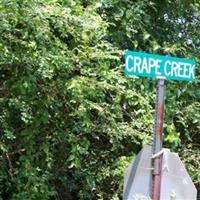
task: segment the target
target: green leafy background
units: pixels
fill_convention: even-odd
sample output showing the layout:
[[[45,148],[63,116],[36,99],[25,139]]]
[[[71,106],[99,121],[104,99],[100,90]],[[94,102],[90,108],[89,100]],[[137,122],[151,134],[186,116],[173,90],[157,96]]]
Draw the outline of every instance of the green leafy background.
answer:
[[[129,78],[124,76],[124,51],[128,49],[138,51],[189,58],[193,58],[197,61],[196,74],[196,80],[191,83],[170,81],[166,84],[166,105],[164,130],[165,134],[164,146],[178,152],[186,166],[199,192],[200,190],[200,88],[199,74],[200,26],[200,5],[197,1],[185,0],[50,0],[0,0],[0,134],[0,199],[23,200],[78,200],[120,200],[122,195],[124,171],[139,151],[143,145],[152,143],[153,134],[155,91],[156,80],[144,78],[136,79]]]

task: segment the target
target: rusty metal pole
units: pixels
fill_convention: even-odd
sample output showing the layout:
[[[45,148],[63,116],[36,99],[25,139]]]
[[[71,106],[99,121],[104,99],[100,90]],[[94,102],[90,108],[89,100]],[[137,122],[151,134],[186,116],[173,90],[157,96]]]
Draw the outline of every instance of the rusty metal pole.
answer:
[[[158,154],[159,155],[154,158],[153,159],[153,188],[152,199],[155,200],[160,200],[160,194],[161,182],[161,178],[162,158],[162,153],[160,156],[158,153],[162,150],[163,136],[163,129],[164,111],[165,91],[165,83],[164,79],[159,79],[157,85],[156,91],[157,93],[155,111],[155,125],[154,129],[155,133],[154,138],[154,142],[153,155]]]

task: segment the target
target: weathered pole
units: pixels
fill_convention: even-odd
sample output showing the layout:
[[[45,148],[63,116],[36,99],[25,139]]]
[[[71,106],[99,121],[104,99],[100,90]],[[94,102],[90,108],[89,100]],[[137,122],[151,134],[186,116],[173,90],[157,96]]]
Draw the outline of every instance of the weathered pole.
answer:
[[[153,158],[153,186],[152,199],[155,200],[160,200],[160,195],[161,181],[162,161],[162,154],[160,154],[158,153],[162,150],[163,136],[163,129],[164,111],[165,91],[165,83],[164,79],[159,79],[157,85],[156,90],[157,94],[156,98],[155,115],[155,122],[154,133],[155,131],[154,137],[153,154],[156,155],[156,154],[158,155]]]

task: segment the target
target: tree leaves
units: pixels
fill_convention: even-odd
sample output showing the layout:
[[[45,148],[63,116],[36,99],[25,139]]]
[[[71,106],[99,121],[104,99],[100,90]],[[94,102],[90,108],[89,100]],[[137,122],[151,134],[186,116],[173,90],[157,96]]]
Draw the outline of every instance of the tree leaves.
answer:
[[[0,110],[1,138],[0,148],[1,152],[0,163],[2,167],[0,171],[0,198],[7,199],[120,199],[122,194],[123,173],[128,164],[144,144],[151,143],[153,131],[155,88],[155,80],[143,79],[130,79],[124,76],[123,70],[124,64],[123,52],[127,49],[151,52],[151,53],[170,54],[183,57],[192,57],[199,60],[199,26],[198,5],[184,2],[178,10],[179,1],[174,2],[170,1],[131,1],[127,0],[81,1],[58,0],[20,1],[8,1],[2,0],[0,4],[0,51],[0,93]],[[166,115],[166,135],[165,144],[180,152],[197,186],[199,185],[198,153],[199,125],[199,83],[198,78],[194,83],[186,84],[175,82],[167,84]],[[9,154],[9,159],[5,156],[5,152]],[[181,151],[185,148],[190,151]]]

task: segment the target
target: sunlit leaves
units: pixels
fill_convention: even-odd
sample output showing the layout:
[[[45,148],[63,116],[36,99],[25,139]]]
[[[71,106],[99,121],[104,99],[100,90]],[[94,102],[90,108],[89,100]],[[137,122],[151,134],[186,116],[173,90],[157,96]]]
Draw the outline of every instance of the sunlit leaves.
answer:
[[[188,9],[184,9],[185,2],[178,11],[173,1],[151,1],[107,0],[97,1],[83,0],[13,1],[2,0],[0,4],[0,66],[0,81],[1,85],[0,110],[1,138],[0,148],[1,152],[0,191],[3,199],[47,199],[51,198],[60,199],[109,199],[116,200],[121,198],[123,179],[123,172],[129,163],[142,146],[151,142],[153,132],[155,89],[155,80],[143,79],[130,79],[124,76],[123,70],[124,64],[123,51],[127,49],[186,57],[198,57],[199,32],[197,4],[189,4]],[[179,150],[196,184],[199,184],[198,158],[199,120],[199,80],[188,84],[171,82],[167,84],[166,111],[165,117],[166,121],[165,129],[166,135],[165,144],[175,150]],[[183,147],[190,150],[182,152]],[[186,143],[192,143],[189,148]],[[7,159],[5,152],[9,155]]]

